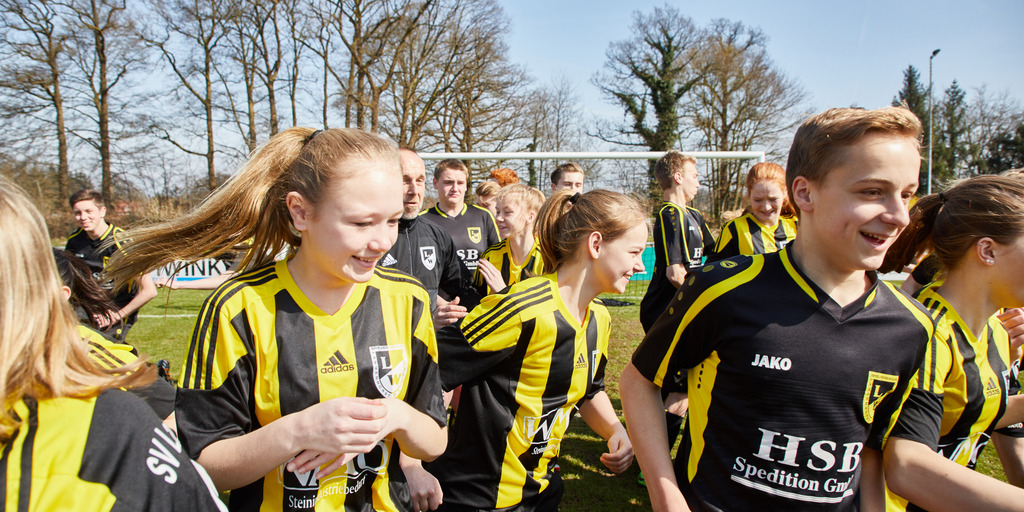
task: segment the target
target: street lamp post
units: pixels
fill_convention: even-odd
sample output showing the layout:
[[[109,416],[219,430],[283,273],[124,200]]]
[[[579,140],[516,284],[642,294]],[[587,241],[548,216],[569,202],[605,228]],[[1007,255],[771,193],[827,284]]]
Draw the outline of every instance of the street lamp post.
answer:
[[[932,194],[932,159],[933,133],[933,119],[932,96],[932,90],[933,86],[932,79],[932,62],[934,58],[940,51],[940,49],[935,49],[931,54],[929,60],[929,84],[928,99],[929,121],[929,126],[928,133],[929,137],[928,146],[928,171],[927,194]]]

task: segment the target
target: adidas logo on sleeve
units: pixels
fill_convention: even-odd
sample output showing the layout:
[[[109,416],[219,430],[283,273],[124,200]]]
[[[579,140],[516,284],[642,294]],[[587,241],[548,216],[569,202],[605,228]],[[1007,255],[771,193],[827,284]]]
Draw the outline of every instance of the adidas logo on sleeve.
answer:
[[[336,350],[332,356],[325,362],[321,366],[320,373],[325,374],[336,373],[346,371],[354,370],[354,365],[347,361],[340,351]]]

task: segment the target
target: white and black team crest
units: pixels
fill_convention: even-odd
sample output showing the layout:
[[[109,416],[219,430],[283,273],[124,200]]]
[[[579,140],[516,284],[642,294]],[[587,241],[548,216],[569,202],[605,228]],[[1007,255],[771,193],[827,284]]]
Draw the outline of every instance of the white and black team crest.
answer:
[[[396,398],[401,391],[408,369],[406,350],[403,345],[380,346],[370,347],[373,364],[373,377],[374,383],[380,393],[386,398]]]
[[[437,257],[436,250],[434,246],[426,246],[424,247],[420,247],[420,252],[421,260],[424,266],[428,270],[432,270],[435,268]]]

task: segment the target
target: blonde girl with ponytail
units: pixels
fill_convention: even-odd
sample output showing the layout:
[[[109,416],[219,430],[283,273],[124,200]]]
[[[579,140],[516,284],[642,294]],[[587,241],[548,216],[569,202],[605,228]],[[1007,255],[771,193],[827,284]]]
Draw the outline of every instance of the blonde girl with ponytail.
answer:
[[[175,411],[182,440],[189,454],[207,467],[219,489],[231,491],[230,507],[235,510],[411,510],[407,488],[398,465],[399,451],[429,461],[445,450],[444,415],[437,370],[437,349],[426,290],[409,276],[375,266],[395,241],[403,206],[398,150],[391,142],[360,130],[292,128],[278,134],[255,152],[242,169],[189,215],[125,234],[128,241],[111,265],[116,284],[175,261],[189,261],[216,256],[240,244],[249,246],[236,276],[214,291],[200,310],[182,373]],[[275,262],[281,252],[293,254]]]

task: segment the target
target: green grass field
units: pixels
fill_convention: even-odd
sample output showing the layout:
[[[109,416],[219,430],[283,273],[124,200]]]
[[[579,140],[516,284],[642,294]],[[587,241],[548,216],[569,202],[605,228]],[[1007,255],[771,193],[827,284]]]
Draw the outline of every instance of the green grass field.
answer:
[[[638,468],[636,463],[622,475],[613,475],[604,468],[599,459],[606,447],[604,441],[590,430],[580,418],[572,422],[561,451],[560,463],[565,485],[565,492],[560,510],[570,511],[650,510],[647,491],[637,484]],[[127,340],[154,360],[164,358],[171,362],[172,373],[176,376],[184,359],[196,315],[208,292],[198,291],[161,289],[159,295],[142,310],[142,317],[129,333]],[[618,387],[618,377],[642,337],[642,330],[638,319],[639,301],[635,290],[628,290],[623,298],[638,305],[610,308],[613,320],[609,362],[606,379],[607,391],[617,409],[621,411]],[[993,448],[986,448],[981,455],[978,466],[979,471],[1006,481]]]

